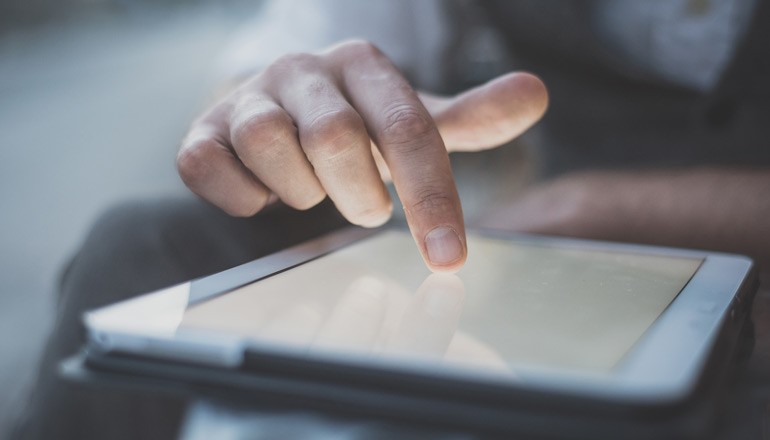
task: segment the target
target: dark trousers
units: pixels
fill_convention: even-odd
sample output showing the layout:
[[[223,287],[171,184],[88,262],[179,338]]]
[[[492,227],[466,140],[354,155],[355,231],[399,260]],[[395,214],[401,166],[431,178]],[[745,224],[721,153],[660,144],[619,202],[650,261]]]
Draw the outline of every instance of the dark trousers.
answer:
[[[80,250],[66,268],[61,278],[56,323],[45,349],[35,387],[13,438],[26,439],[167,439],[176,437],[186,404],[183,399],[84,386],[63,381],[57,373],[58,364],[64,358],[77,352],[83,342],[83,331],[80,318],[84,311],[232,267],[340,227],[346,223],[328,201],[306,212],[300,212],[276,205],[249,219],[232,218],[199,200],[190,197],[125,204],[110,211],[97,221]]]
[[[340,227],[346,223],[328,201],[307,212],[298,212],[276,205],[249,219],[232,218],[199,200],[188,198],[127,204],[110,211],[96,223],[83,245],[63,274],[60,285],[57,319],[42,360],[35,389],[12,439],[176,439],[187,402],[179,398],[105,388],[93,388],[64,381],[57,375],[57,366],[62,359],[77,352],[83,341],[80,317],[84,311],[232,267]],[[724,415],[727,430],[718,438],[761,438],[770,415],[768,403],[768,358],[767,327],[770,295],[763,293],[755,301],[755,321],[761,324],[757,348],[746,371],[734,385],[728,411]],[[324,420],[307,429],[324,431],[327,438],[433,438],[437,437],[468,438],[457,433],[428,435],[422,430],[411,436],[393,426],[364,421],[336,423]],[[273,417],[276,423],[313,422],[313,417],[279,416]]]

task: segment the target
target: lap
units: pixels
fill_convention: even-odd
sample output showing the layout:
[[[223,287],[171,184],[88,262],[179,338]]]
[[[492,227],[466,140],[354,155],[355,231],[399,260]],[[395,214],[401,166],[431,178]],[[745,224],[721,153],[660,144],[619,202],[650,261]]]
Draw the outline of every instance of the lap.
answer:
[[[80,317],[84,311],[228,268],[262,256],[341,226],[345,223],[328,201],[307,212],[300,212],[276,205],[251,218],[233,218],[196,199],[184,198],[127,203],[111,210],[96,222],[80,250],[70,262],[61,280],[56,323],[44,352],[36,387],[16,437],[25,438],[169,438],[174,436],[185,405],[183,401],[166,397],[134,395],[113,390],[91,389],[67,383],[58,378],[56,368],[61,359],[76,352],[83,341]]]
[[[187,403],[174,398],[136,394],[108,389],[90,389],[64,382],[57,377],[56,366],[61,359],[75,352],[83,341],[79,317],[83,311],[225,269],[321,234],[344,224],[332,205],[327,203],[308,212],[298,212],[277,206],[248,219],[232,218],[194,198],[147,201],[125,204],[108,212],[95,224],[80,250],[72,260],[62,279],[56,325],[48,343],[41,366],[37,388],[30,403],[23,429],[13,438],[174,438]],[[766,321],[770,295],[760,295],[757,302],[758,346],[750,364],[750,370],[759,371],[758,378],[744,374],[735,391],[749,390],[731,399],[732,415],[727,415],[728,425],[756,433],[766,421],[767,395],[759,391],[766,389],[768,351]],[[358,432],[370,435],[373,431],[358,426]]]

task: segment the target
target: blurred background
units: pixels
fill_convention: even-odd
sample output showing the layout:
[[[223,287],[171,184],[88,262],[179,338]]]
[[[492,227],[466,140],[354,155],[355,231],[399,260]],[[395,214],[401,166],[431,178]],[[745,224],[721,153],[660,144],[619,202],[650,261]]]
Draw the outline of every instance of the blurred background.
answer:
[[[0,391],[0,433],[5,431],[34,375],[36,362],[55,311],[54,289],[58,272],[76,248],[99,213],[121,200],[185,192],[174,167],[176,148],[192,118],[200,111],[217,82],[212,66],[225,43],[244,20],[258,13],[260,0],[189,1],[177,0],[0,0]]]
[[[199,114],[225,79],[229,79],[241,56],[249,61],[251,48],[243,43],[243,31],[256,26],[264,0],[0,0],[0,438],[18,413],[35,375],[38,357],[55,318],[57,277],[99,215],[111,206],[132,199],[189,194],[175,172],[175,152],[192,119]],[[498,197],[501,188],[517,189],[528,179],[522,150],[517,148],[464,156],[464,166],[455,168],[455,178],[478,183],[460,187],[466,216]],[[469,45],[469,54],[475,57],[464,62],[464,69],[477,68],[488,75],[485,38],[481,48]],[[283,50],[268,37],[261,51]],[[227,49],[246,47],[235,55]],[[516,156],[502,161],[500,154]]]

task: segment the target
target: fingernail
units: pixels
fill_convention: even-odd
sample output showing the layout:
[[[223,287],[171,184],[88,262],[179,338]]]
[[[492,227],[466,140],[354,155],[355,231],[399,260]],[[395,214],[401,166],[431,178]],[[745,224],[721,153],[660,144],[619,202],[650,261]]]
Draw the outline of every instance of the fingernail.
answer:
[[[457,261],[463,257],[463,247],[458,235],[452,228],[441,226],[430,231],[426,236],[425,241],[428,257],[432,264],[440,266],[447,265]]]

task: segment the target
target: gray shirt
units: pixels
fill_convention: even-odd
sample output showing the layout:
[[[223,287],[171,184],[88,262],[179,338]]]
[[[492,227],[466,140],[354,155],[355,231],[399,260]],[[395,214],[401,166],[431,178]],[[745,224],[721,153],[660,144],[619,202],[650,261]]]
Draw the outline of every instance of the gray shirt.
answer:
[[[314,51],[348,38],[364,38],[378,45],[421,87],[436,90],[452,89],[449,79],[471,75],[470,81],[480,79],[485,73],[498,73],[510,68],[513,61],[502,40],[475,2],[452,0],[324,0],[283,0],[268,2],[252,22],[235,38],[222,62],[223,73],[231,76],[254,72],[285,53]],[[635,1],[598,0],[583,3],[598,33],[615,56],[632,65],[638,72],[699,90],[707,90],[713,87],[728,61],[738,40],[748,23],[754,0],[657,0]]]

